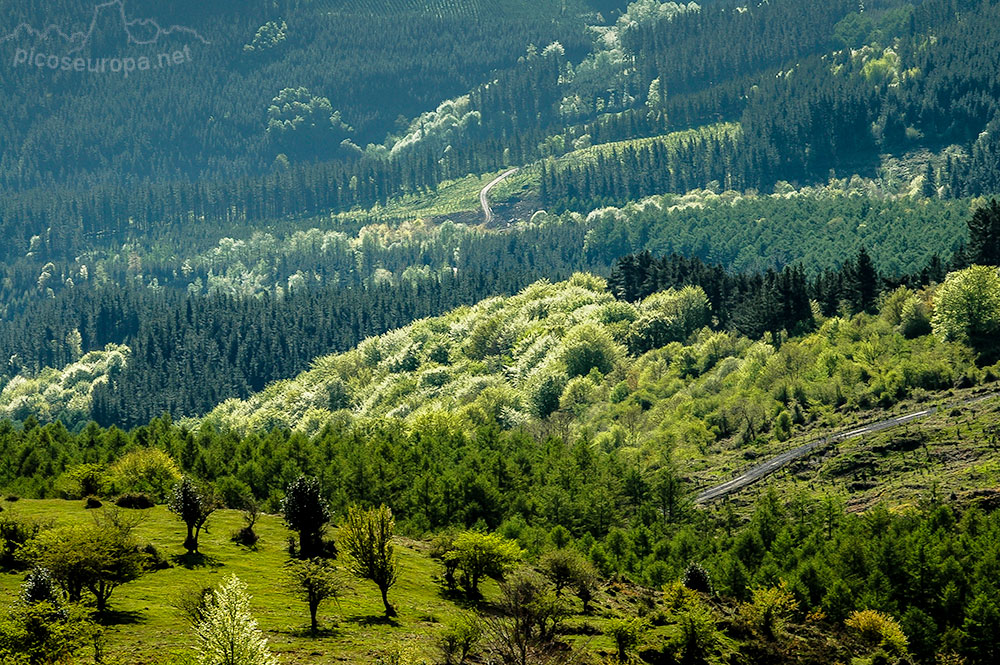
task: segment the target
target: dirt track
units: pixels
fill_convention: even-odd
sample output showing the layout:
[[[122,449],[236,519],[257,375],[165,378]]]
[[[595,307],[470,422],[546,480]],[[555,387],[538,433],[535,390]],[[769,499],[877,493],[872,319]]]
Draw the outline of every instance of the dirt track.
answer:
[[[807,443],[785,452],[753,467],[741,475],[727,482],[702,491],[695,498],[695,504],[705,503],[723,497],[740,490],[775,472],[795,460],[804,457],[816,449],[831,444],[873,433],[926,417],[940,410],[966,406],[999,396],[1000,393],[991,393],[959,401],[939,407],[932,407],[900,416],[879,421]]]
[[[485,223],[490,224],[493,219],[493,213],[488,200],[488,195],[492,188],[504,180],[518,171],[518,168],[512,168],[498,176],[485,186],[481,191],[479,197],[485,216]]]

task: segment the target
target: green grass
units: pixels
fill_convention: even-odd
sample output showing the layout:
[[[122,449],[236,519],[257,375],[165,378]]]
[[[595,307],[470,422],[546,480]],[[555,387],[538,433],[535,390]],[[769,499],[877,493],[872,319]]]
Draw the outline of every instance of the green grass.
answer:
[[[434,662],[438,656],[436,641],[442,631],[470,610],[490,611],[499,592],[496,583],[488,580],[482,585],[484,599],[477,604],[447,592],[441,579],[442,567],[428,556],[428,542],[397,539],[403,574],[388,596],[399,614],[391,623],[386,621],[376,585],[342,573],[348,588],[339,602],[329,602],[320,608],[321,635],[310,638],[307,605],[293,596],[283,586],[282,569],[287,560],[287,539],[292,535],[275,515],[262,515],[256,530],[262,539],[255,551],[230,543],[230,535],[244,524],[238,511],[222,510],[214,514],[200,540],[204,563],[186,567],[182,545],[185,534],[182,523],[161,505],[141,512],[143,520],[135,532],[140,543],[151,543],[174,564],[171,568],[150,573],[116,590],[110,601],[112,617],[107,626],[108,652],[122,663],[155,663],[172,654],[187,652],[194,646],[193,630],[173,604],[182,592],[220,583],[234,573],[249,586],[254,613],[283,665],[372,662],[378,656],[403,647],[413,656]],[[606,624],[636,592],[634,588],[614,584],[594,604],[594,614],[567,618],[567,641],[591,651],[611,652],[612,644],[602,633]],[[95,513],[84,509],[82,501],[24,500],[1,504],[6,511],[53,526],[89,522]],[[0,574],[0,608],[10,604],[18,592],[22,574]],[[570,597],[579,612],[579,601]]]
[[[499,171],[477,175],[471,175],[439,184],[435,191],[408,194],[391,200],[384,206],[376,206],[367,212],[390,224],[419,219],[443,221],[450,216],[460,216],[453,221],[481,223],[483,219],[479,198],[480,191],[496,177],[507,170],[506,168]],[[496,186],[491,192],[490,199],[493,203],[503,202],[515,197],[537,184],[537,176],[532,169],[523,169]],[[356,212],[344,212],[330,217],[346,221],[356,216]]]
[[[663,145],[667,148],[668,152],[672,152],[684,142],[699,138],[720,138],[726,136],[733,138],[738,137],[742,129],[739,123],[719,123],[701,127],[673,132],[667,134],[650,137],[597,144],[589,147],[571,151],[558,158],[559,163],[571,163],[576,164],[587,163],[596,161],[598,155],[610,156],[617,150],[629,147],[637,150],[642,147],[658,143]]]
[[[171,604],[183,590],[218,584],[235,573],[248,585],[256,615],[274,650],[282,655],[282,663],[324,663],[368,661],[391,645],[404,645],[422,655],[433,656],[435,638],[447,624],[454,622],[464,610],[446,596],[439,582],[440,566],[426,555],[426,544],[408,541],[398,544],[403,574],[389,596],[400,614],[393,623],[385,623],[379,593],[374,584],[344,575],[349,588],[339,603],[331,602],[320,608],[323,634],[315,639],[309,637],[307,605],[293,597],[282,585],[282,567],[288,559],[285,548],[290,533],[276,516],[262,516],[257,530],[262,539],[256,552],[230,543],[229,536],[243,524],[238,511],[218,511],[209,521],[210,530],[200,538],[205,564],[188,568],[183,563],[183,524],[162,506],[143,511],[144,520],[136,531],[139,541],[152,543],[175,563],[172,568],[153,572],[116,590],[110,602],[115,618],[108,631],[110,651],[131,663],[148,663],[165,654],[190,648],[193,644],[193,631]],[[3,504],[8,511],[54,524],[82,523],[92,519],[92,511],[84,510],[82,501],[22,500],[14,504]],[[17,592],[22,575],[0,574],[0,605],[6,606]],[[485,586],[487,597],[496,594],[495,584]]]

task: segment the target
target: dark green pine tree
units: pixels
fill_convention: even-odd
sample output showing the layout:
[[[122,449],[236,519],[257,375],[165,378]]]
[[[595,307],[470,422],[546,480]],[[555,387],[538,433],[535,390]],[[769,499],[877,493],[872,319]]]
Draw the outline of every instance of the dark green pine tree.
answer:
[[[872,259],[863,245],[853,263],[847,272],[848,286],[847,290],[850,295],[854,311],[858,312],[875,313],[877,301],[880,291],[880,277]]]
[[[937,188],[934,170],[932,165],[929,161],[926,165],[922,187],[922,195],[926,198],[934,198],[937,194]]]
[[[968,223],[969,233],[968,258],[972,263],[982,265],[1000,265],[1000,204],[994,198],[989,203],[977,209]]]

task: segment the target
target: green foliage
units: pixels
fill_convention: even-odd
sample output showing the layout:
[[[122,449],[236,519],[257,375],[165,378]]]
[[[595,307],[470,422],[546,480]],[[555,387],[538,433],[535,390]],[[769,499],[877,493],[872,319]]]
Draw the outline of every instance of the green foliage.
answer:
[[[396,612],[387,599],[387,592],[398,580],[400,573],[399,563],[392,541],[394,535],[395,525],[391,510],[383,504],[376,508],[365,510],[355,506],[349,507],[342,525],[341,545],[344,551],[350,558],[348,568],[354,576],[374,582],[380,590],[387,617],[395,616]]]
[[[460,574],[460,582],[467,592],[474,596],[479,594],[479,584],[484,577],[502,580],[523,557],[523,552],[516,543],[495,534],[466,531],[455,537],[448,548],[443,554],[445,565],[452,564]]]
[[[267,134],[275,140],[282,148],[306,152],[325,146],[336,144],[350,132],[351,128],[341,120],[340,112],[332,109],[329,99],[314,95],[305,87],[283,89],[272,101],[267,110]]]
[[[265,638],[250,610],[250,597],[243,582],[233,575],[216,589],[207,603],[204,618],[195,631],[198,642],[198,665],[276,665],[278,661],[269,648]]]
[[[27,557],[22,551],[43,529],[44,525],[34,520],[23,518],[11,510],[0,511],[0,570],[7,571],[19,570],[25,567]]]
[[[475,615],[467,615],[462,617],[453,625],[445,630],[440,639],[439,646],[445,665],[463,665],[479,644],[483,637],[483,628],[481,623]]]
[[[539,565],[541,571],[554,586],[555,594],[559,597],[565,588],[575,589],[582,599],[586,597],[585,607],[593,592],[594,581],[597,575],[593,567],[577,549],[558,549],[547,553],[540,558]]]
[[[176,483],[181,480],[181,473],[175,461],[164,451],[154,448],[141,448],[125,454],[111,465],[108,470],[109,491],[113,494],[139,493],[148,495],[161,502],[171,495]]]
[[[310,615],[310,629],[313,636],[317,634],[319,626],[317,614],[321,604],[330,599],[338,600],[344,591],[344,586],[332,562],[326,559],[316,558],[312,559],[291,560],[286,565],[286,583],[289,589],[294,595],[307,603]]]
[[[973,264],[1000,266],[1000,204],[994,198],[989,202],[976,209],[968,222],[969,232],[969,246],[968,251],[970,260]]]
[[[95,629],[94,625],[76,608],[66,608],[49,601],[19,602],[11,606],[6,613],[0,615],[0,661],[7,665],[53,665],[69,662],[88,642]]]
[[[88,526],[75,525],[55,528],[41,532],[28,548],[24,556],[36,566],[46,569],[66,593],[71,602],[80,602],[83,589],[89,590],[95,598],[97,611],[102,614],[107,610],[108,602],[113,592],[120,586],[138,578],[146,572],[147,555],[142,552],[131,533],[133,526],[122,515],[111,512],[105,514],[104,519]]]
[[[673,636],[667,645],[667,649],[673,652],[680,663],[711,664],[725,662],[733,649],[733,641],[720,630],[715,616],[711,609],[698,601],[694,601],[675,615],[676,623]]]
[[[972,266],[966,269],[950,273],[939,289],[935,301],[933,321],[935,333],[945,340],[960,340],[966,342],[978,351],[987,355],[997,352],[997,344],[1000,339],[1000,269],[993,266]]]
[[[288,25],[283,19],[280,23],[275,21],[269,21],[264,24],[257,30],[251,43],[244,45],[244,52],[260,52],[270,50],[279,46],[287,39]]]
[[[198,484],[188,477],[184,477],[181,481],[174,486],[168,505],[168,509],[179,517],[185,524],[187,528],[187,535],[183,544],[189,555],[199,554],[199,534],[210,516],[221,505],[213,488]]]
[[[109,344],[103,351],[91,351],[60,369],[46,368],[33,377],[19,376],[10,380],[0,393],[0,416],[15,420],[23,420],[31,414],[44,423],[58,420],[70,428],[83,425],[89,420],[95,390],[117,377],[128,364],[131,352],[128,346]]]
[[[762,587],[754,588],[751,592],[751,600],[740,605],[739,610],[741,617],[753,631],[767,640],[775,640],[781,637],[788,623],[798,608],[798,604],[791,592],[783,585],[767,588]]]
[[[629,619],[620,619],[612,621],[608,627],[606,632],[614,642],[616,650],[616,656],[619,663],[629,663],[634,656],[634,652],[646,627],[646,622],[642,619],[637,617]]]
[[[288,486],[281,507],[286,524],[299,534],[299,548],[298,553],[301,558],[311,558],[323,555],[323,535],[331,516],[328,505],[321,492],[319,481],[316,477],[301,475]]]
[[[687,286],[678,291],[671,289],[653,294],[644,299],[638,308],[642,315],[630,325],[627,341],[630,352],[638,355],[650,350],[663,347],[669,343],[685,341],[692,333],[710,323],[710,305],[702,288]]]
[[[845,621],[845,625],[854,631],[863,644],[870,650],[880,649],[894,656],[901,656],[907,654],[908,640],[898,622],[887,614],[873,610],[854,611]]]

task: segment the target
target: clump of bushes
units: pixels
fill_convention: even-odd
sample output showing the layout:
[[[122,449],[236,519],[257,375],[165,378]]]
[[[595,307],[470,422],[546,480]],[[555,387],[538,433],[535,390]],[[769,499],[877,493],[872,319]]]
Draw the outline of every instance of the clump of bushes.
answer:
[[[115,501],[115,505],[122,508],[131,509],[147,509],[155,506],[155,501],[148,495],[144,493],[127,493],[117,497]]]

